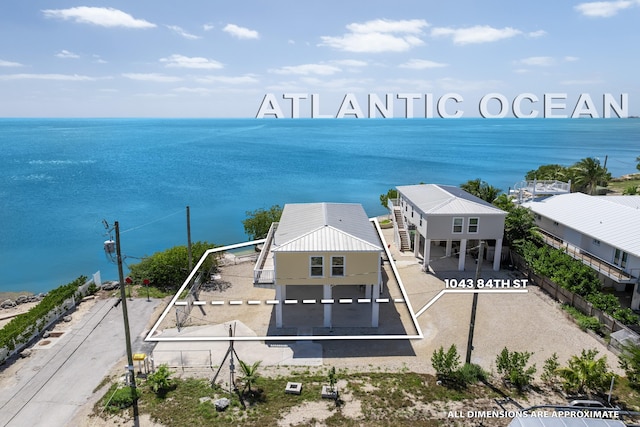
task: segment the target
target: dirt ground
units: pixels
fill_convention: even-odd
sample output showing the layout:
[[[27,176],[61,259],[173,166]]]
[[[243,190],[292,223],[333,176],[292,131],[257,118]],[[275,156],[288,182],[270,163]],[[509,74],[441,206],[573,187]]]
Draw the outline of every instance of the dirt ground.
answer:
[[[370,305],[337,305],[333,310],[334,327],[330,330],[322,327],[322,306],[302,303],[284,307],[284,329],[276,330],[274,307],[264,302],[275,298],[275,290],[253,287],[253,263],[231,261],[220,271],[219,286],[200,295],[207,305],[194,307],[187,326],[178,331],[175,327],[175,312],[172,308],[159,326],[156,337],[199,336],[226,338],[230,324],[236,328],[236,336],[254,337],[252,341],[237,341],[235,348],[239,355],[249,363],[262,360],[262,375],[281,375],[301,365],[324,369],[330,366],[349,371],[374,371],[434,373],[430,361],[432,353],[441,346],[455,344],[463,358],[466,351],[473,295],[453,289],[436,298],[445,287],[444,279],[474,278],[475,274],[474,260],[467,260],[468,271],[457,272],[457,259],[444,256],[443,248],[433,248],[430,272],[423,272],[421,262],[411,253],[399,253],[391,243],[391,250],[401,283],[395,279],[390,264],[385,263],[388,280],[382,297],[389,298],[389,303],[380,304],[380,328],[370,328]],[[530,362],[535,363],[540,374],[545,359],[557,352],[561,364],[585,348],[594,348],[607,357],[610,368],[619,373],[617,358],[603,342],[580,330],[551,298],[535,287],[529,285],[526,292],[483,293],[479,295],[471,361],[494,373],[496,355],[505,347],[512,351],[528,351],[533,353]],[[228,348],[228,340],[215,342],[158,342],[153,353],[155,362],[172,364],[179,375],[205,375],[210,379],[212,366],[219,366]],[[486,410],[499,409],[493,400],[471,403],[438,402],[426,404],[417,402],[414,409],[445,420],[449,411]],[[333,413],[325,402],[303,404],[281,417],[280,426],[301,425],[313,418],[321,422]],[[80,426],[126,425],[125,421],[113,418],[104,420],[88,416],[104,390],[96,393],[75,419]],[[360,403],[345,389],[343,415],[356,419],[361,415]],[[300,338],[311,334],[328,337],[354,334],[372,335],[371,339],[310,341],[301,342]],[[484,262],[481,274],[483,278],[513,280],[520,277],[514,271],[492,272],[490,263]],[[533,392],[523,406],[546,403],[560,403],[557,397]],[[291,335],[291,340],[277,343],[259,340],[255,337],[282,335]],[[375,339],[375,335],[415,336],[421,333],[423,337],[410,339]],[[75,322],[92,302],[82,302],[73,318]],[[363,298],[355,288],[338,298]],[[450,425],[477,425],[477,420],[457,420]],[[383,230],[384,246],[392,241],[392,230]],[[487,420],[484,425],[506,426],[505,420]],[[2,371],[0,385],[4,386],[11,373]],[[165,307],[161,307],[149,322],[150,329]],[[290,293],[287,297],[301,300],[307,296]],[[348,322],[355,318],[366,319],[355,326]],[[140,425],[156,427],[147,417]],[[415,313],[421,313],[417,319],[419,331],[413,325]],[[114,365],[114,370],[123,364],[123,360]],[[222,305],[213,305],[212,301],[222,301]]]

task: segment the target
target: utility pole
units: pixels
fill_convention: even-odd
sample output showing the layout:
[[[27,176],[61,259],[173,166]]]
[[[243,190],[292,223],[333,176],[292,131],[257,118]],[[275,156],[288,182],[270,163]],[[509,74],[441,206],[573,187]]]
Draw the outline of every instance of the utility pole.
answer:
[[[186,210],[187,227],[188,251],[188,264],[189,272],[191,272],[193,267],[192,253],[191,240],[190,219],[190,207],[188,206],[187,205]]]
[[[468,339],[466,356],[465,363],[470,365],[471,361],[471,355],[473,348],[473,342],[475,322],[478,298],[478,292],[476,291],[473,295],[473,299],[470,322]],[[484,241],[481,241],[480,243],[475,276],[474,283],[474,289],[477,289],[477,285],[479,278],[480,274],[484,248]]]
[[[128,362],[127,370],[128,370],[130,384],[133,402],[134,402],[134,417],[135,425],[138,425],[138,415],[137,394],[134,367],[129,325],[125,287],[121,249],[119,227],[118,220],[114,224],[116,244],[116,251],[120,288],[121,301],[123,313],[125,334],[127,358]]]

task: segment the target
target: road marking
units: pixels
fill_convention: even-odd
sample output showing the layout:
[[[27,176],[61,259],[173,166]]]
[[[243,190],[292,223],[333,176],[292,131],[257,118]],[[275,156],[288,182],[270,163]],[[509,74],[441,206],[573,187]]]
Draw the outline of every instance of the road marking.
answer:
[[[305,304],[315,304],[318,302],[314,299],[306,299],[302,301],[304,305]]]

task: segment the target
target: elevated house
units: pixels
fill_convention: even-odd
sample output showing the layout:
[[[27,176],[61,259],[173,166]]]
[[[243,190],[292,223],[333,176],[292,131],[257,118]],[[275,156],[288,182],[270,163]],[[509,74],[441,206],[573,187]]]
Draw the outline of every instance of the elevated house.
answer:
[[[276,288],[276,328],[283,328],[283,313],[288,287],[308,287],[307,298],[321,297],[316,302],[323,304],[324,311],[323,326],[332,328],[333,287],[355,287],[356,292],[365,286],[365,294],[371,301],[371,327],[378,327],[379,305],[376,300],[380,293],[382,280],[381,267],[382,248],[378,234],[360,204],[320,203],[286,204],[279,222],[272,225],[254,269],[254,286]],[[319,285],[322,289],[322,295],[312,295]]]
[[[536,223],[546,242],[551,246],[565,250],[568,254],[593,268],[599,275],[605,286],[614,286],[618,290],[633,289],[631,309],[640,309],[640,290],[638,284],[640,273],[640,196],[591,196],[581,193],[570,193],[526,202],[521,205],[528,208],[534,213]]]
[[[392,205],[396,245],[403,250],[413,250],[416,257],[422,256],[425,272],[430,265],[431,248],[433,244],[444,244],[446,256],[459,255],[458,270],[463,271],[465,268],[466,254],[469,242],[487,241],[489,248],[486,254],[486,259],[493,260],[493,269],[497,271],[500,267],[506,212],[455,186],[432,184],[397,186],[398,198]]]

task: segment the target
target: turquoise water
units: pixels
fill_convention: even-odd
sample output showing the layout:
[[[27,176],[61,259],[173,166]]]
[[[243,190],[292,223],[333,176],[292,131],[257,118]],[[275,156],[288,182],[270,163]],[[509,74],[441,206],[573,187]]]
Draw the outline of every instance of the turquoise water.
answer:
[[[327,201],[362,203],[370,216],[384,214],[378,196],[391,187],[422,182],[458,185],[470,179],[480,178],[506,191],[522,178],[525,172],[547,163],[571,164],[584,157],[608,158],[607,165],[614,176],[635,171],[635,159],[640,153],[640,120],[556,119],[523,120],[513,119],[468,119],[457,120],[425,119],[318,120],[306,119],[271,120],[239,119],[0,119],[0,292],[22,290],[43,292],[100,269],[104,280],[117,277],[117,270],[104,256],[103,241],[107,238],[102,221],[119,221],[122,232],[122,249],[128,264],[137,262],[138,258],[177,244],[186,244],[186,205],[191,207],[192,238],[226,245],[246,240],[241,223],[246,211],[278,203]]]

